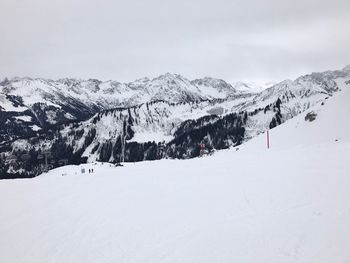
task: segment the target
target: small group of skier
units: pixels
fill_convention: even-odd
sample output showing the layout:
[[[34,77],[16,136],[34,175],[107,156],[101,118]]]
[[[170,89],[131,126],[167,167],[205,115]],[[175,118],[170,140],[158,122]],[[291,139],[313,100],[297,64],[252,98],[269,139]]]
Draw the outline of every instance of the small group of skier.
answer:
[[[93,173],[94,171],[93,167],[92,169],[89,169],[89,173]]]

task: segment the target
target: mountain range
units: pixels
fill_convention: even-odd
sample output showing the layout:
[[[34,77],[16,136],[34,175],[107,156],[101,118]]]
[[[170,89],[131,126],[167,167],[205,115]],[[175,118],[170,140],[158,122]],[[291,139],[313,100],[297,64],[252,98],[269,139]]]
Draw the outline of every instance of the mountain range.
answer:
[[[286,80],[279,83],[260,86],[249,83],[238,82],[231,84],[222,80],[208,77],[191,81],[178,74],[165,74],[153,79],[144,78],[128,83],[113,81],[62,79],[55,81],[46,79],[16,78],[3,80],[0,85],[0,173],[3,178],[30,177],[40,174],[48,167],[43,159],[47,158],[51,168],[66,164],[77,164],[90,161],[118,162],[122,160],[129,162],[167,158],[178,158],[183,159],[196,157],[202,154],[199,145],[205,145],[206,153],[238,145],[255,136],[279,125],[317,104],[324,103],[326,99],[338,91],[340,86],[350,82],[350,66],[343,69],[305,75],[293,80]]]

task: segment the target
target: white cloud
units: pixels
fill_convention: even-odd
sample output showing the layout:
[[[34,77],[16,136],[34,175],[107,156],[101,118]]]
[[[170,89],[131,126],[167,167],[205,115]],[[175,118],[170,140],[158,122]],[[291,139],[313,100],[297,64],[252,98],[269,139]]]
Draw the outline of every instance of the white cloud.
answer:
[[[102,0],[25,0],[21,1],[1,0],[0,7],[3,13],[0,17],[0,71],[2,76],[26,76],[54,78],[68,77],[111,79],[129,81],[144,76],[154,76],[168,71],[180,73],[190,78],[200,77],[206,75],[232,80],[280,80],[286,78],[292,78],[307,72],[341,67],[350,62],[350,32],[347,28],[350,22],[347,12],[350,8],[350,2],[346,0],[322,1],[310,0],[304,1],[282,0],[219,0],[215,1],[203,0],[181,0],[175,1],[147,0],[114,1]]]

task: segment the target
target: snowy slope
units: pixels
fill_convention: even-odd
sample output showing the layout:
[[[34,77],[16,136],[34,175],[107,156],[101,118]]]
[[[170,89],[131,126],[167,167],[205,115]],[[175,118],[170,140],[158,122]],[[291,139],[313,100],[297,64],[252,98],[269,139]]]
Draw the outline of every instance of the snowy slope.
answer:
[[[266,89],[267,89],[275,85],[277,83],[271,82],[236,82],[231,85],[235,88],[234,89],[240,92],[247,93],[259,93]]]
[[[298,262],[341,263],[350,261],[350,173],[350,89],[349,85],[342,84],[340,91],[326,101],[324,105],[316,104],[306,112],[271,130],[271,150],[266,149],[264,133],[235,149],[217,152],[214,156],[183,161],[177,160],[165,160],[153,162],[131,163],[116,169],[107,164],[92,164],[62,167],[30,180],[0,181],[0,262],[7,262],[162,262],[278,262],[293,263]],[[305,115],[310,111],[318,114],[313,122],[305,121]],[[95,170],[93,174],[81,174],[81,167]]]
[[[231,85],[225,82],[224,80],[207,77],[205,77],[205,78],[193,80],[191,83],[198,87],[198,88],[210,98],[226,98],[231,97],[235,95],[237,95],[237,90]]]
[[[269,127],[266,121],[271,120],[271,115],[273,112],[265,110],[271,110],[271,105],[278,100],[280,101],[280,115],[282,122],[292,118],[306,111],[311,107],[324,101],[337,92],[345,82],[349,82],[350,74],[345,70],[339,71],[329,71],[321,73],[314,73],[300,77],[293,81],[287,80],[279,83],[259,93],[252,99],[247,101],[239,110],[251,110],[265,108],[264,112],[259,112],[247,126],[247,137],[251,138],[252,137]]]
[[[290,146],[299,145],[316,145],[322,143],[331,143],[350,142],[350,127],[349,123],[350,111],[350,86],[342,82],[339,86],[342,90],[342,91],[335,93],[332,97],[325,101],[317,104],[316,106],[309,109],[299,116],[290,120],[284,125],[270,131],[272,137],[276,134],[276,138],[272,138],[272,144],[276,146],[285,148]],[[315,121],[305,121],[305,117],[310,113],[314,113],[317,115]],[[283,137],[279,135],[279,129],[288,130],[291,134]],[[300,137],[292,136],[293,130],[303,134]],[[287,136],[290,137],[288,140]]]
[[[6,79],[0,82],[0,126],[0,141],[10,141],[20,138],[24,138],[35,136],[40,128],[45,129],[65,123],[76,121],[85,120],[102,111],[118,107],[133,107],[144,103],[156,101],[166,101],[172,103],[189,103],[220,99],[231,100],[238,99],[243,96],[237,93],[232,87],[224,81],[211,78],[204,79],[205,87],[196,85],[196,81],[191,81],[177,74],[166,73],[153,79],[144,78],[128,83],[122,83],[115,81],[102,81],[94,79],[85,80],[64,78],[56,81],[48,79],[38,78],[34,79],[26,77],[20,78]],[[15,117],[32,118],[33,122],[17,123]]]
[[[85,80],[73,79],[60,79],[56,81],[48,79],[36,78],[14,78],[10,80],[6,79],[0,82],[0,123],[2,127],[0,131],[0,141],[11,141],[18,138],[35,136],[40,128],[46,129],[64,123],[89,119],[95,114],[104,110],[119,107],[130,107],[149,102],[162,101],[173,103],[200,103],[208,100],[218,105],[205,110],[211,114],[220,114],[243,110],[251,111],[275,102],[281,96],[284,103],[282,114],[284,119],[288,119],[298,114],[312,105],[314,101],[319,101],[336,90],[333,83],[334,79],[350,75],[346,67],[344,70],[310,74],[293,81],[286,81],[273,85],[268,83],[264,84],[237,82],[231,85],[223,80],[207,77],[191,81],[180,75],[167,73],[152,79],[144,78],[128,83],[122,83],[115,81],[102,81],[94,79]],[[17,122],[15,117],[31,118],[32,122]],[[138,138],[146,138],[143,134]]]
[[[125,160],[129,162],[167,158],[192,158],[199,155],[198,144],[205,144],[207,151],[223,149],[240,144],[243,140],[249,140],[269,128],[273,128],[323,102],[338,92],[341,86],[349,82],[350,76],[346,71],[330,71],[302,76],[294,81],[284,81],[258,94],[240,94],[224,99],[218,99],[188,102],[184,103],[172,103],[160,100],[128,108],[117,108],[100,112],[88,120],[60,126],[55,130],[42,131],[41,136],[13,141],[9,146],[5,145],[6,150],[3,162],[3,171],[7,173],[6,177],[21,176],[32,176],[40,173],[43,168],[37,158],[41,151],[50,151],[54,154],[51,159],[53,167],[57,167],[60,159],[68,159],[69,164],[78,164],[84,162],[86,157],[89,161],[103,161],[116,162],[124,155]],[[30,160],[13,163],[11,159],[7,160],[10,155],[14,155],[21,160],[21,154],[32,152]],[[15,116],[11,118],[16,122],[30,119],[26,116]],[[222,82],[206,78],[207,82],[216,87]],[[162,83],[164,78],[172,79],[173,75],[167,74],[153,83]],[[181,89],[181,83],[189,83],[177,76],[179,82],[174,87]],[[28,123],[32,130],[39,128],[36,123]],[[124,137],[125,139],[124,154],[122,152]],[[22,170],[21,174],[15,173]],[[139,82],[147,82],[147,79]]]
[[[153,101],[166,101],[172,103],[189,103],[226,98],[236,92],[230,89],[222,92],[217,96],[197,86],[187,79],[177,74],[168,73],[152,79],[144,78],[128,83],[122,83],[115,81],[102,81],[94,79],[85,80],[64,78],[56,81],[42,78],[14,78],[10,80],[6,79],[0,82],[0,144],[15,140],[37,136],[39,129],[47,129],[65,123],[87,120],[97,113],[106,110],[118,107],[130,107]],[[221,90],[221,85],[228,86],[226,82],[220,80],[220,85],[213,86],[212,90]],[[31,119],[31,122],[18,122],[18,118]],[[242,95],[238,94],[234,97],[229,99],[239,99]]]
[[[139,161],[166,158],[191,158],[199,155],[198,144],[205,144],[207,151],[223,149],[239,144],[254,137],[269,128],[273,128],[323,102],[339,91],[339,87],[350,81],[350,72],[346,69],[314,73],[302,76],[293,81],[286,80],[258,93],[248,93],[238,89],[220,79],[206,78],[190,81],[180,75],[168,73],[153,79],[144,78],[131,83],[120,83],[112,81],[62,79],[57,81],[24,78],[1,82],[0,87],[2,91],[0,110],[0,152],[4,157],[0,159],[0,177],[33,176],[41,173],[43,165],[37,157],[44,151],[51,151],[53,155],[50,161],[53,167],[58,167],[60,159],[68,159],[69,164],[78,164],[84,162],[86,157],[91,161],[100,160],[114,162],[121,159],[123,143],[125,136],[126,161]],[[115,105],[133,104],[140,101],[147,101],[132,107],[120,107],[104,110]],[[20,156],[30,153],[30,159],[24,159]],[[13,155],[18,160],[14,163],[10,156]]]

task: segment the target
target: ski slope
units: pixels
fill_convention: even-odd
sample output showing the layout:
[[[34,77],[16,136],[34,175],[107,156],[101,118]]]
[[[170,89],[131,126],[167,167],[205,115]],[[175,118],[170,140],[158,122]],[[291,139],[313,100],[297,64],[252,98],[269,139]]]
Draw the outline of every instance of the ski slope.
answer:
[[[62,167],[34,179],[0,181],[0,262],[127,262],[163,262],[252,262],[294,262],[342,263],[350,261],[350,88],[343,85],[342,90],[325,101],[324,105],[319,104],[271,131],[271,149],[266,149],[265,134],[258,136],[239,148],[221,151],[212,156],[183,161],[177,160],[164,160],[151,162],[129,163],[117,168],[101,163]],[[311,111],[318,114],[313,122],[304,121],[305,115]],[[80,174],[83,166],[86,170],[94,167],[94,174]]]

